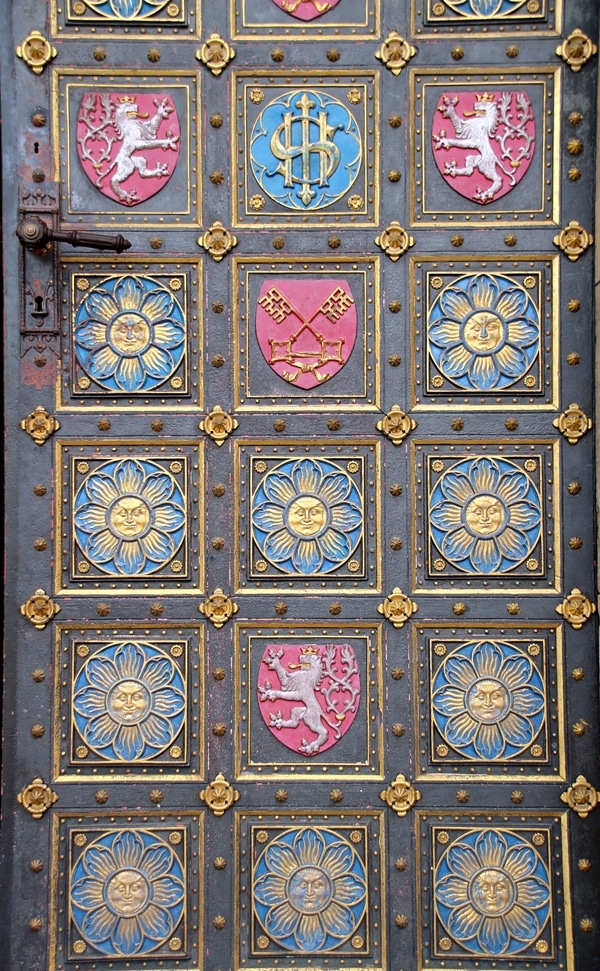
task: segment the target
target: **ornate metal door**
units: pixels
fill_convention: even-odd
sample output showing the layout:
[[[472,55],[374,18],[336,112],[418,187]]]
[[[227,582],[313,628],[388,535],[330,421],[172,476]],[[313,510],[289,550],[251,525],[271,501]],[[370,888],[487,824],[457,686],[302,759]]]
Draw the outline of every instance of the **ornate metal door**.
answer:
[[[594,4],[561,0],[175,0],[31,0],[3,12],[7,518],[2,937],[6,969],[200,971],[303,969],[418,971],[521,969],[584,971],[600,967],[597,924],[598,743],[592,362],[594,119],[598,19]]]

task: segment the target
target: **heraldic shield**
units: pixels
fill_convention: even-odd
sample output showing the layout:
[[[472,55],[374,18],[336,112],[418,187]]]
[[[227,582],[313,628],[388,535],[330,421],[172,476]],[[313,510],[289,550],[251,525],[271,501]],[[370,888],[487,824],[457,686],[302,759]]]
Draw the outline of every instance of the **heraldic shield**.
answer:
[[[330,379],[342,369],[352,353],[357,333],[357,315],[356,306],[349,284],[344,280],[327,278],[310,279],[300,278],[270,279],[264,282],[258,299],[256,317],[256,335],[263,356],[272,369],[284,380],[306,390],[314,388]]]
[[[270,731],[288,748],[307,756],[313,756],[334,746],[351,727],[359,708],[361,690],[358,663],[351,644],[337,643],[318,645],[277,643],[265,649],[258,675],[258,697],[261,714]]]
[[[535,148],[536,127],[532,105],[526,91],[503,91],[489,92],[459,91],[442,95],[438,101],[432,125],[433,152],[436,164],[445,181],[461,195],[480,204],[488,204],[508,194],[524,177],[532,161]]]
[[[310,21],[316,19],[335,7],[342,0],[272,0],[278,7],[300,20],[305,21]]]
[[[150,93],[87,92],[83,95],[79,111],[76,142],[79,159],[88,178],[105,196],[125,206],[135,206],[154,196],[168,182],[176,167],[180,151],[181,138],[179,120],[171,98],[167,95]]]

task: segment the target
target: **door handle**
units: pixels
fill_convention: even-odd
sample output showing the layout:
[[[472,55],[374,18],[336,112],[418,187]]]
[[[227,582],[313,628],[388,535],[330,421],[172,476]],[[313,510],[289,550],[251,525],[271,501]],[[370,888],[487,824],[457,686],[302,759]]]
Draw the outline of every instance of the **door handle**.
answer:
[[[120,234],[115,236],[77,231],[61,232],[54,231],[41,219],[34,215],[27,215],[17,226],[16,233],[22,245],[29,250],[38,253],[45,250],[51,242],[64,242],[76,247],[80,246],[113,251],[119,253],[129,249],[132,243]]]

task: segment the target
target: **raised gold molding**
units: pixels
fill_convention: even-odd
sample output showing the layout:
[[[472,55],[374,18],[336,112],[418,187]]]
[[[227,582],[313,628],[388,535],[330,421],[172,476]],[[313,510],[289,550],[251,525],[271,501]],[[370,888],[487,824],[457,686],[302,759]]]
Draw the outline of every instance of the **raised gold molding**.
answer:
[[[561,793],[560,798],[572,810],[582,818],[586,818],[589,814],[598,804],[599,799],[597,790],[587,780],[584,775],[578,775],[576,779],[565,792]]]
[[[36,778],[17,795],[17,800],[23,807],[28,812],[32,815],[34,819],[40,819],[43,815],[58,799],[58,794],[51,789],[41,778]]]
[[[199,423],[200,430],[213,439],[218,446],[222,446],[229,436],[239,425],[238,421],[225,412],[219,405],[215,405],[206,418]]]
[[[26,432],[33,440],[39,447],[61,427],[59,422],[48,413],[44,406],[38,405],[27,417],[20,422],[20,428]]]
[[[406,622],[418,609],[418,605],[402,592],[399,587],[395,587],[390,595],[386,597],[383,603],[379,605],[377,609],[395,628],[399,629],[403,627]]]
[[[393,445],[399,445],[417,426],[417,422],[407,415],[401,410],[399,405],[395,404],[382,420],[376,423],[376,428],[392,441]]]
[[[572,403],[558,418],[553,421],[553,425],[565,436],[570,444],[574,444],[588,431],[592,428],[592,422],[579,407],[578,403]]]
[[[391,784],[384,790],[380,794],[380,799],[385,802],[400,817],[406,816],[407,814],[421,798],[421,792],[414,787],[406,778],[403,774],[399,773]]]
[[[577,588],[573,588],[570,594],[555,609],[558,614],[576,630],[579,630],[596,611],[596,606]]]
[[[39,630],[43,630],[48,623],[60,612],[60,608],[42,588],[38,588],[35,592],[20,608],[21,614],[25,617]]]
[[[51,60],[57,56],[57,49],[37,30],[33,30],[16,49],[16,55],[23,60],[32,71],[37,75],[41,74],[44,68]]]
[[[593,235],[583,228],[577,220],[571,220],[565,228],[556,236],[553,239],[554,244],[573,262],[577,260],[593,243],[594,239]]]
[[[240,793],[229,784],[221,772],[216,777],[213,782],[209,783],[207,787],[199,793],[199,797],[214,814],[215,816],[220,817],[240,798]]]
[[[219,76],[227,65],[235,56],[235,50],[217,33],[213,33],[196,53],[196,58],[204,64],[215,76]]]
[[[198,607],[199,611],[212,623],[215,628],[219,629],[225,625],[238,610],[238,605],[229,598],[221,588],[216,588],[214,592]]]
[[[376,245],[380,247],[393,262],[395,262],[414,245],[414,238],[395,220],[386,228],[382,232],[375,240]]]
[[[564,60],[574,73],[578,73],[591,57],[597,54],[598,48],[584,32],[580,28],[576,28],[555,50],[555,53]]]
[[[218,219],[197,241],[199,245],[203,247],[216,262],[220,262],[238,243],[237,239]]]
[[[384,41],[382,45],[375,55],[395,76],[398,76],[402,70],[417,53],[417,48],[410,44],[396,31],[392,30]]]

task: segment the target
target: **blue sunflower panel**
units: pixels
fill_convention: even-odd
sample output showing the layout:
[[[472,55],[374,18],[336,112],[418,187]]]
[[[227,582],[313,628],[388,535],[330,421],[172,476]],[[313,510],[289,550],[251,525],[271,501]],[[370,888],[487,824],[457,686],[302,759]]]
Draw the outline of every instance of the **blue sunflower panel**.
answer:
[[[190,969],[197,968],[202,948],[202,919],[199,913],[198,879],[203,870],[202,818],[188,811],[179,811],[176,818],[168,813],[146,812],[143,821],[113,810],[113,819],[100,819],[81,812],[57,815],[53,841],[53,914],[50,967],[55,971],[74,971],[77,967],[109,965],[116,969],[138,966]]]
[[[487,449],[467,446],[468,458],[459,458],[454,452],[432,445],[426,457],[420,458],[424,448],[420,443],[414,443],[417,456],[416,476],[419,493],[424,469],[427,482],[427,509],[418,504],[417,524],[426,518],[428,537],[427,552],[425,558],[417,536],[417,576],[420,582],[433,581],[434,587],[441,587],[446,579],[476,582],[479,587],[508,589],[514,577],[537,586],[542,578],[548,581],[545,589],[551,586],[553,579],[553,554],[557,524],[552,518],[546,519],[556,474],[553,450],[549,443],[527,449],[528,455],[511,450],[487,455]]]
[[[431,867],[431,878],[420,882],[419,905],[425,923],[433,922],[433,933],[426,931],[422,945],[426,965],[434,961],[460,962],[461,967],[469,965],[508,967],[527,963],[532,968],[542,961],[545,968],[565,967],[565,927],[570,928],[570,921],[564,911],[562,877],[568,868],[565,818],[551,813],[519,814],[519,818],[494,818],[493,814],[471,813],[450,815],[436,814],[435,821],[424,820],[418,828],[419,856],[426,874]],[[554,871],[562,878],[554,881]]]
[[[140,395],[185,393],[187,381],[186,366],[187,333],[185,307],[185,279],[179,274],[164,279],[136,274],[108,276],[91,285],[89,278],[79,275],[76,280],[76,292],[85,294],[76,309],[73,324],[73,338],[75,365],[75,395]]]
[[[86,462],[78,467],[85,470],[74,496],[73,529],[76,545],[77,573],[86,578],[99,575],[116,579],[141,579],[169,569],[171,573],[184,574],[184,561],[176,558],[183,546],[186,529],[186,508],[185,485],[179,477],[183,467],[181,461],[176,464],[177,474],[164,465],[144,458],[125,458],[98,464],[91,470]]]
[[[132,641],[109,644],[96,651],[84,661],[73,685],[74,728],[83,745],[97,756],[109,762],[132,765],[164,756],[177,742],[181,743],[186,713],[186,683],[175,658],[150,642]],[[84,755],[77,745],[75,752]],[[181,753],[181,744],[175,749]]]
[[[251,574],[259,579],[286,577],[307,580],[334,575],[359,579],[365,577],[364,536],[366,514],[364,494],[364,460],[362,456],[343,462],[324,457],[305,456],[282,461],[252,458],[252,491],[250,502],[252,537],[252,553]]]
[[[248,967],[257,971],[284,962],[293,962],[304,968],[308,959],[315,956],[337,967],[347,964],[354,968],[367,957],[370,968],[381,968],[385,949],[385,921],[379,860],[382,849],[382,814],[366,810],[361,815],[328,813],[325,817],[314,813],[308,819],[301,814],[280,813],[276,816],[254,813],[238,814],[236,822],[241,860],[252,859],[251,875],[242,888],[242,905],[236,938],[238,953],[234,967]]]
[[[521,282],[509,277],[483,272],[465,275],[445,285],[442,275],[432,275],[429,282],[434,294],[439,290],[428,311],[427,330],[429,365],[428,389],[431,393],[449,391],[480,395],[511,391],[540,392],[540,355],[541,327],[539,306],[533,298],[540,287],[537,275],[529,273]]]

